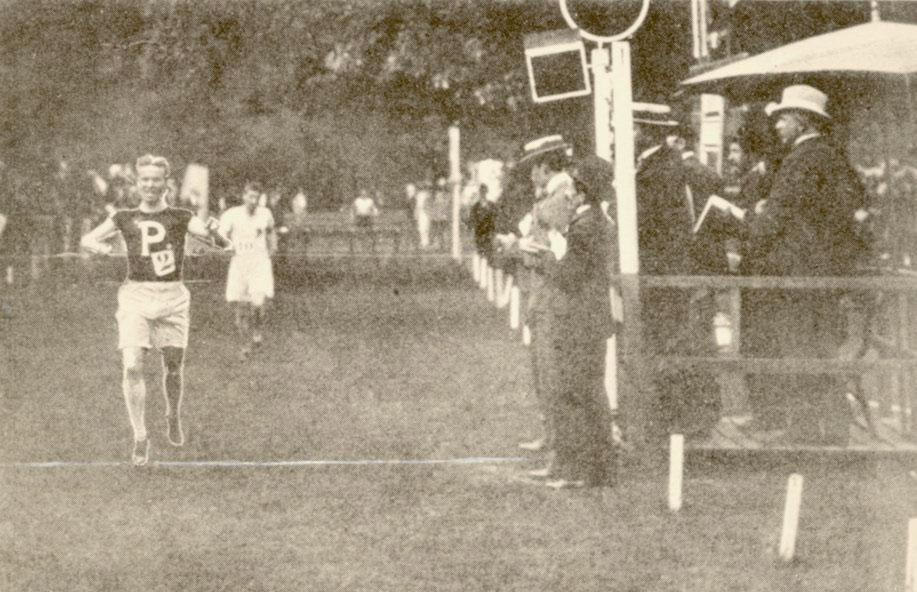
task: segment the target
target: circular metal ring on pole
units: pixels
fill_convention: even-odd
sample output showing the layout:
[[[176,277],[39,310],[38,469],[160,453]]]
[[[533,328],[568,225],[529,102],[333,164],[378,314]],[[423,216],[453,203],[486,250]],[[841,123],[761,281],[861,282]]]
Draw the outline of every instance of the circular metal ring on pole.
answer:
[[[582,37],[600,45],[611,42],[626,39],[632,35],[642,24],[648,13],[650,0],[642,0],[642,5],[639,13],[633,24],[624,31],[615,35],[607,36],[597,35],[589,32],[579,27],[570,14],[567,5],[567,0],[559,0],[560,8],[564,19],[570,28],[577,29]]]

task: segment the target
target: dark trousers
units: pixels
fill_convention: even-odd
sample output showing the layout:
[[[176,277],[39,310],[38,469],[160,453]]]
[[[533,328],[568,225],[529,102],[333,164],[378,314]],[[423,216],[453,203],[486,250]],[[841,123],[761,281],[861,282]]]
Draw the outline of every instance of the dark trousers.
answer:
[[[615,467],[611,425],[612,421],[604,386],[604,374],[606,341],[603,337],[575,335],[562,327],[552,343],[555,358],[558,362],[555,375],[551,381],[554,394],[551,407],[555,429],[555,455],[552,471],[557,477],[569,480],[582,480],[592,485],[613,485]]]
[[[541,417],[546,450],[553,450],[555,437],[554,414],[551,410],[553,404],[552,397],[551,376],[557,372],[557,359],[551,344],[552,320],[550,316],[541,311],[534,310],[529,313],[527,320],[531,336],[530,355],[533,383],[539,413]]]
[[[673,288],[654,288],[641,290],[641,313],[643,321],[643,346],[647,354],[667,356],[715,356],[712,325],[715,306],[712,295],[697,299],[693,291]],[[713,372],[701,369],[679,370],[668,369],[651,375],[653,399],[650,406],[650,421],[648,437],[663,438],[669,433],[680,433],[696,438],[706,438],[719,419],[721,407],[720,387]]]
[[[840,294],[828,291],[776,290],[748,290],[743,296],[743,354],[750,357],[835,359],[846,334],[846,318],[840,306]],[[746,378],[753,414],[764,429],[789,429],[793,440],[838,444],[844,444],[848,438],[849,406],[846,400],[843,380],[836,376],[819,374],[779,375],[757,374]]]

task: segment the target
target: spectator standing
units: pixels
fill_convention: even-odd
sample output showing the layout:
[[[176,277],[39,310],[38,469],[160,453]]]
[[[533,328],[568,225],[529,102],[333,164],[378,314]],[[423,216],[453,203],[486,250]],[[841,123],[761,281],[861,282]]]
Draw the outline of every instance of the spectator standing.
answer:
[[[549,248],[548,232],[566,230],[571,217],[570,200],[575,192],[572,177],[566,172],[569,162],[568,151],[570,147],[559,134],[540,138],[526,144],[520,165],[529,166],[532,191],[538,198],[529,214],[520,221],[518,228],[521,238],[511,235],[500,237],[505,249],[519,251],[524,266],[530,270],[526,322],[531,334],[531,360],[534,389],[542,421],[542,436],[534,441],[520,443],[520,449],[553,452],[555,432],[552,394],[557,393],[557,382],[561,380],[559,362],[552,343],[552,335],[557,329],[552,301],[557,295],[556,286],[546,283],[543,253]],[[530,472],[532,476],[551,479],[553,472],[550,464],[544,468]]]
[[[17,275],[26,277],[32,264],[30,255],[36,254],[35,247],[35,238],[38,221],[30,200],[30,190],[35,186],[23,175],[17,171],[11,171],[8,177],[9,192],[4,190],[5,196],[4,213],[7,219],[4,237],[5,246],[0,245],[0,252],[4,253],[12,265],[14,282]]]
[[[414,215],[416,224],[419,243],[419,247],[424,250],[430,248],[431,220],[429,210],[431,206],[432,196],[432,185],[429,181],[425,181],[418,189],[414,198]]]
[[[291,201],[291,209],[285,217],[288,230],[288,250],[295,253],[306,253],[308,242],[308,198],[306,193],[300,188]]]
[[[743,263],[748,274],[771,276],[844,276],[854,274],[868,249],[858,234],[856,212],[866,207],[865,191],[845,155],[824,136],[830,119],[826,109],[828,96],[810,85],[796,85],[784,88],[780,104],[769,104],[766,110],[786,151],[766,200],[744,213],[746,236]],[[846,316],[841,309],[841,294],[829,291],[793,290],[764,290],[756,297],[747,319],[751,324],[745,338],[748,353],[761,357],[835,358],[846,333]],[[848,440],[849,408],[841,380],[831,375],[806,375],[802,376],[769,376],[763,379],[771,388],[751,399],[757,431],[785,430],[790,441],[842,445]]]
[[[413,183],[406,183],[405,188],[404,195],[400,203],[406,223],[412,228],[414,225],[414,207],[417,191],[417,186]]]
[[[374,219],[379,215],[379,210],[375,201],[369,194],[366,189],[361,189],[351,206],[351,211],[354,222],[357,228],[364,231],[372,231]]]
[[[10,226],[11,218],[17,216],[13,212],[17,205],[15,201],[13,187],[4,162],[0,161],[0,269],[3,273],[2,281],[7,288],[12,283],[13,269],[13,260],[18,254],[8,237],[7,230]],[[0,319],[7,319],[12,318],[12,314],[4,299],[0,298]]]
[[[571,197],[570,208],[575,210],[565,235],[553,229],[548,232],[550,251],[543,253],[546,282],[556,295],[550,304],[557,325],[548,337],[557,356],[557,380],[550,381],[555,391],[552,395],[555,432],[555,455],[547,485],[556,488],[613,485],[615,469],[612,421],[604,384],[606,342],[615,332],[609,302],[610,271],[618,266],[613,222],[603,212],[600,204],[611,188],[612,175],[609,163],[593,156],[577,166],[576,193]]]
[[[431,244],[437,246],[441,250],[447,250],[449,247],[449,239],[451,208],[451,197],[445,177],[439,177],[437,181],[437,185],[433,194],[433,198],[429,208],[431,224]]]
[[[478,254],[488,261],[493,262],[492,256],[496,215],[496,204],[489,199],[489,192],[487,184],[481,184],[478,193],[477,199],[471,208],[469,221],[474,234],[475,247]]]
[[[710,196],[723,194],[725,186],[723,178],[713,169],[704,164],[698,159],[694,150],[696,135],[689,125],[681,121],[674,134],[670,135],[667,140],[680,155],[685,172],[685,192],[691,215],[692,227]],[[725,236],[719,232],[705,232],[695,237],[692,252],[695,265],[695,273],[707,275],[723,274],[728,272],[728,261],[725,250]]]
[[[695,259],[693,225],[694,212],[686,190],[688,178],[682,155],[678,149],[665,143],[666,135],[680,124],[670,118],[668,106],[657,105],[635,113],[635,143],[640,151],[636,170],[636,194],[640,273],[650,275],[694,275],[700,267]],[[644,288],[640,291],[643,326],[643,345],[650,353],[663,355],[702,356],[715,354],[712,325],[715,308],[712,296],[701,290],[693,292],[678,288]],[[649,437],[660,437],[669,432],[704,438],[719,419],[720,401],[718,384],[710,372],[702,370],[661,371],[652,377],[652,422],[649,426]]]
[[[376,240],[373,226],[375,218],[379,216],[379,210],[375,201],[366,189],[361,189],[357,197],[353,202],[351,206],[351,215],[358,233],[365,237],[369,236],[371,248],[371,252],[375,252],[376,248]]]

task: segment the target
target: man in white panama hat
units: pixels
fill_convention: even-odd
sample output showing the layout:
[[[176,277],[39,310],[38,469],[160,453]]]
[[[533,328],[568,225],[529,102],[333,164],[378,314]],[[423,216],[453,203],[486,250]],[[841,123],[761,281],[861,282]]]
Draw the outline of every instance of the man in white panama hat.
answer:
[[[857,234],[854,213],[865,204],[865,192],[843,151],[824,135],[831,120],[827,110],[828,96],[810,85],[795,85],[784,88],[780,103],[770,103],[764,110],[774,121],[775,129],[787,152],[775,176],[769,196],[751,211],[744,211],[746,238],[742,262],[750,275],[788,276],[852,276],[867,249]],[[840,295],[831,291],[803,290],[751,291],[743,300],[743,353],[753,357],[835,358],[846,333],[845,318],[840,306]],[[829,375],[761,376],[749,378],[751,402],[759,430],[785,430],[790,441],[842,445],[847,442],[849,409],[840,380]]]

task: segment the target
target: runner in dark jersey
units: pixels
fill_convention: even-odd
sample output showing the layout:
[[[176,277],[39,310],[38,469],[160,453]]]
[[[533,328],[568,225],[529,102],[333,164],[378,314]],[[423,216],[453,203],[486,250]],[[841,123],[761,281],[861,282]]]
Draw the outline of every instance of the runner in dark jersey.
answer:
[[[151,347],[159,349],[163,360],[168,440],[173,446],[183,446],[184,440],[180,419],[180,407],[182,398],[184,353],[187,346],[190,314],[190,294],[182,282],[186,233],[205,238],[211,238],[216,246],[226,248],[231,245],[218,231],[218,222],[213,219],[205,222],[187,210],[169,207],[166,201],[166,182],[171,172],[166,158],[147,155],[136,160],[137,186],[141,201],[137,208],[118,211],[82,238],[81,245],[90,252],[104,254],[112,252],[112,244],[105,242],[120,232],[127,247],[128,268],[127,279],[118,292],[119,349],[123,352],[123,390],[134,435],[132,462],[136,465],[146,464],[149,457],[149,442],[144,417],[146,389],[143,374],[143,353]]]

